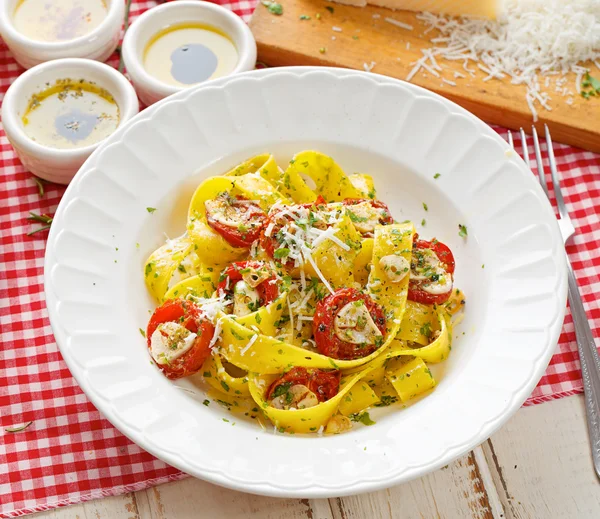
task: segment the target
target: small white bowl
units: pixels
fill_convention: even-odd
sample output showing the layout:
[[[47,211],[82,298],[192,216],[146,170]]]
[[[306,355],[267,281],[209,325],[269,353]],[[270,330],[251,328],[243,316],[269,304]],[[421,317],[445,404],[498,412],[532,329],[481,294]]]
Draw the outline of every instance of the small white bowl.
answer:
[[[0,5],[0,34],[13,54],[17,62],[25,68],[30,68],[38,64],[55,59],[68,58],[87,58],[104,62],[115,50],[118,45],[124,16],[124,0],[106,0],[108,10],[106,18],[94,29],[85,35],[68,41],[54,42],[37,41],[27,37],[18,31],[13,24],[13,15],[19,0],[1,0]]]
[[[256,64],[257,54],[256,42],[249,28],[242,19],[229,10],[213,3],[193,1],[180,1],[161,5],[147,11],[134,22],[125,34],[122,50],[125,65],[141,101],[146,105],[150,105],[170,95],[190,87],[181,87],[170,85],[159,80],[147,72],[143,64],[143,55],[149,40],[160,31],[174,24],[179,24],[189,22],[199,22],[219,29],[229,36],[236,47],[239,57],[237,65],[230,75],[254,69]]]
[[[51,61],[37,66],[25,72],[12,83],[4,98],[1,109],[1,117],[7,138],[15,150],[24,167],[39,177],[57,183],[68,184],[84,162],[103,141],[86,147],[71,149],[59,149],[46,146],[32,140],[24,131],[22,117],[32,96],[47,88],[47,83],[54,84],[57,80],[69,78],[75,80],[84,79],[95,83],[111,93],[119,107],[120,115],[119,127],[139,112],[139,103],[133,87],[122,74],[110,66],[91,60],[72,58]]]

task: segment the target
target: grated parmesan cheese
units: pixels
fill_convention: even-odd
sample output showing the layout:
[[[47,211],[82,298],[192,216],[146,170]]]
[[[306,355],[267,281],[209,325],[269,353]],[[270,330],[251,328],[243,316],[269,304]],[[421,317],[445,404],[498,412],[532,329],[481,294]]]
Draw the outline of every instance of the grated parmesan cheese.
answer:
[[[254,334],[256,335],[253,335],[245,347],[241,350],[240,351],[240,355],[242,356],[246,355],[245,354],[251,347],[258,338],[258,334]]]
[[[544,90],[551,88],[550,76],[554,77],[557,89],[563,97],[573,95],[564,87],[565,73],[576,73],[576,93],[581,92],[581,81],[584,74],[590,70],[581,65],[589,60],[597,65],[600,58],[600,1],[593,0],[506,0],[504,12],[497,21],[467,18],[455,18],[427,13],[416,15],[424,24],[427,32],[437,30],[436,37],[430,40],[433,45],[415,65],[407,77],[408,82],[423,68],[431,74],[435,57],[453,61],[463,61],[463,67],[470,75],[475,76],[467,64],[473,63],[487,74],[484,81],[508,76],[512,84],[526,86],[526,100],[535,122],[538,118],[537,105],[549,110],[551,98]]]
[[[411,31],[414,30],[414,26],[401,22],[390,17],[386,17],[385,16],[384,21],[391,24],[403,29]]]

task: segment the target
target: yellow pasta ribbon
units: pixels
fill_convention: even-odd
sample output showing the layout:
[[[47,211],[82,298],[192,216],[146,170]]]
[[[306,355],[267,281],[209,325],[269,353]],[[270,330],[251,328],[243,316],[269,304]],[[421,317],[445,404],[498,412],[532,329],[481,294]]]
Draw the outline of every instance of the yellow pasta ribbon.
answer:
[[[231,397],[239,398],[250,397],[250,393],[248,385],[248,378],[247,374],[240,377],[235,377],[229,374],[223,364],[220,356],[213,354],[203,363],[202,372],[205,381],[215,389],[220,392]]]
[[[213,230],[208,224],[206,218],[205,201],[216,198],[222,192],[232,192],[234,184],[234,177],[211,177],[203,182],[195,191],[189,206],[187,229],[192,240],[198,246],[197,253],[202,263],[207,265],[223,267],[243,257],[247,249],[231,246],[221,235]]]
[[[267,335],[259,334],[249,329],[227,315],[223,314],[219,317],[222,330],[221,336],[222,340],[220,352],[228,361],[246,371],[264,374],[271,374],[280,373],[289,367],[300,366],[309,368],[355,370],[377,358],[385,348],[381,347],[370,355],[360,359],[350,360],[333,359],[324,355],[301,348]],[[247,348],[251,338],[254,342]],[[252,338],[256,335],[256,339]]]
[[[253,174],[248,174],[241,176],[235,178],[233,193],[234,195],[239,194],[250,200],[254,200],[260,206],[263,211],[268,212],[271,206],[278,202],[288,204],[289,200],[277,191],[272,184],[257,173]]]
[[[348,177],[339,166],[331,157],[315,151],[303,151],[294,156],[286,173],[291,181],[295,182],[310,189],[306,182],[303,180],[302,175],[309,177],[315,185],[314,194],[323,196],[327,202],[343,201],[346,198],[363,198],[362,191],[354,186]],[[311,202],[315,199],[310,200],[302,200],[302,202]]]
[[[358,173],[354,173],[349,176],[350,181],[355,188],[361,193],[361,198],[372,199],[376,199],[376,192],[374,183],[373,179],[371,175]]]
[[[145,283],[150,292],[158,302],[162,302],[168,289],[169,283],[175,271],[185,258],[194,249],[194,244],[191,239],[184,235],[180,237],[170,241],[152,253],[145,263]]]
[[[266,180],[271,180],[270,176],[275,179],[279,176],[279,171],[273,155],[267,153],[252,157],[227,172],[224,176],[241,176],[246,174],[259,172]]]
[[[344,215],[334,227],[336,229],[335,236],[350,248],[346,251],[337,243],[329,239],[324,240],[316,248],[311,251],[311,255],[317,266],[325,278],[332,284],[334,288],[349,286],[354,282],[354,267],[356,259],[361,249],[361,238],[348,216]],[[309,262],[305,262],[305,272],[312,276],[317,276],[316,271]]]
[[[286,308],[287,292],[283,292],[279,297],[270,303],[247,315],[242,317],[236,317],[235,321],[244,326],[251,329],[255,326],[263,334],[269,336],[275,336],[277,329],[276,323],[280,320],[283,313]]]
[[[339,392],[331,399],[309,408],[293,410],[282,410],[271,407],[265,399],[268,390],[272,382],[277,379],[280,375],[261,375],[255,374],[250,376],[249,387],[252,397],[270,420],[280,431],[300,433],[318,432],[321,427],[325,427],[330,418],[335,414],[341,402],[350,389],[360,380],[362,374],[356,374],[342,379]]]
[[[370,271],[370,266],[372,261],[374,241],[374,238],[366,238],[361,241],[362,246],[354,262],[354,279],[363,286],[367,284]]]
[[[386,377],[393,386],[401,400],[405,402],[435,387],[436,383],[430,371],[424,361],[420,358],[416,358],[390,371],[386,372]]]
[[[398,332],[405,311],[408,292],[409,277],[408,273],[400,282],[391,282],[380,263],[381,258],[390,255],[403,256],[410,266],[412,253],[413,237],[415,230],[412,222],[383,226],[376,226],[375,231],[371,271],[369,276],[368,291],[372,298],[383,307],[387,318],[386,329],[387,327],[385,346],[389,345]]]
[[[360,382],[355,385],[341,401],[339,407],[339,411],[342,415],[349,416],[360,412],[380,402],[380,399],[370,386],[364,382]]]
[[[199,274],[185,279],[179,282],[165,293],[164,299],[176,299],[174,298],[184,299],[190,296],[202,298],[210,298],[216,289],[219,274],[213,268],[213,272],[209,271],[206,266],[201,265]]]

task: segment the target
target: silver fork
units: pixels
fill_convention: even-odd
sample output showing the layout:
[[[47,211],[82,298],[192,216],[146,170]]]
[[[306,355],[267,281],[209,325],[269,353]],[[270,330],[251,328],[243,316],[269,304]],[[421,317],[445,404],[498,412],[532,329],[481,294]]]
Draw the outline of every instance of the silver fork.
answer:
[[[600,478],[600,360],[582,301],[572,266],[567,255],[568,277],[568,297],[574,324],[583,380],[588,429],[591,445],[593,461],[597,476]],[[548,151],[548,157],[554,191],[559,213],[558,225],[565,245],[576,232],[569,216],[560,187],[559,178],[549,130],[545,124],[545,134]],[[549,197],[539,141],[536,128],[532,128],[538,175],[540,183],[545,193]],[[524,160],[529,168],[530,164],[525,132],[521,128],[520,133]],[[512,134],[509,130],[508,138],[509,144],[515,149]]]

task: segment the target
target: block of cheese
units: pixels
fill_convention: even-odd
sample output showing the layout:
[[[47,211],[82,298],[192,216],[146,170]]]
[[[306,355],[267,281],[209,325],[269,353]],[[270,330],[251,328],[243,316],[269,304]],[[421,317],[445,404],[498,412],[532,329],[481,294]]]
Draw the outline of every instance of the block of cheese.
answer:
[[[471,17],[495,19],[499,11],[498,5],[501,0],[334,0],[340,3],[361,7],[367,4],[383,7],[395,10],[426,11],[441,14],[445,14],[455,16],[466,16]]]

